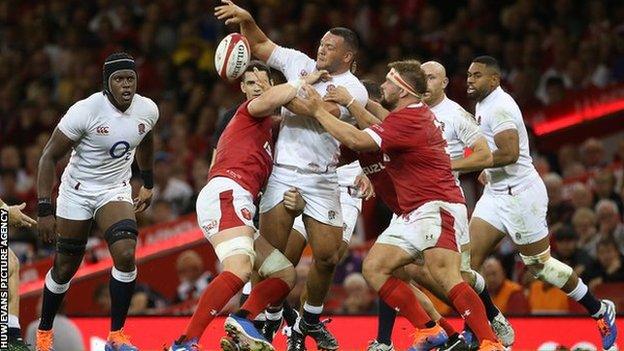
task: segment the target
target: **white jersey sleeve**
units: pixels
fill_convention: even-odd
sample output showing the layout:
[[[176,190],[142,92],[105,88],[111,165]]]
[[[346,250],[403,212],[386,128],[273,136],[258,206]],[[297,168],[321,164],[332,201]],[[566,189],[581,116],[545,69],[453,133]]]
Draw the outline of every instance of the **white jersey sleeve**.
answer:
[[[512,129],[517,129],[514,117],[509,108],[508,109],[501,105],[491,111],[491,116],[488,120],[490,124],[490,127],[494,135],[495,135],[505,130]]]
[[[66,136],[73,141],[77,141],[87,132],[90,118],[91,118],[89,109],[84,106],[84,101],[81,100],[70,107],[66,113],[59,122],[58,129]]]
[[[144,98],[146,102],[146,108],[148,112],[148,119],[150,122],[149,128],[150,130],[154,128],[159,118],[159,112],[157,104],[152,100],[150,98],[144,97]]]
[[[287,81],[291,81],[299,78],[306,69],[312,68],[316,65],[315,61],[305,54],[294,49],[286,48],[279,46],[277,46],[273,51],[266,63],[273,68],[281,71],[284,75]]]
[[[465,111],[458,117],[454,120],[456,124],[455,124],[454,128],[456,132],[458,137],[463,144],[469,147],[472,147],[476,141],[478,139],[483,136],[480,131],[478,126],[476,122],[471,114]]]

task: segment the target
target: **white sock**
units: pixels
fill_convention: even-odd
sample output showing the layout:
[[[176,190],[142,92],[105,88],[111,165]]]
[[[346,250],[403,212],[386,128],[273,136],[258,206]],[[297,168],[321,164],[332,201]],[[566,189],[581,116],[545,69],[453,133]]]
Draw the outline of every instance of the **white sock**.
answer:
[[[576,301],[580,301],[587,293],[588,292],[588,288],[586,284],[580,279],[578,279],[578,283],[577,285],[571,292],[567,293],[568,296]]]
[[[52,277],[51,272],[51,268],[47,273],[45,277],[45,286],[47,289],[53,293],[57,294],[61,294],[65,293],[69,289],[71,281],[66,283],[62,284],[57,283]]]
[[[251,282],[247,282],[244,286],[242,292],[243,295],[250,295],[252,289],[252,285]]]
[[[473,270],[469,271],[474,275],[475,279],[475,282],[473,287],[477,294],[481,294],[484,291],[485,287],[485,281],[483,277],[477,271]]]
[[[127,283],[129,283],[135,280],[137,276],[137,268],[130,272],[123,272],[117,269],[113,266],[111,270],[111,274],[114,279],[120,282]]]
[[[282,319],[283,309],[279,309],[278,311],[274,312],[265,311],[266,320],[277,321]]]
[[[8,327],[11,328],[15,328],[20,329],[19,319],[16,315],[10,314],[9,313],[8,320]]]
[[[314,306],[310,305],[306,302],[305,301],[303,309],[309,313],[316,314],[320,315],[323,311],[323,305],[319,306]]]

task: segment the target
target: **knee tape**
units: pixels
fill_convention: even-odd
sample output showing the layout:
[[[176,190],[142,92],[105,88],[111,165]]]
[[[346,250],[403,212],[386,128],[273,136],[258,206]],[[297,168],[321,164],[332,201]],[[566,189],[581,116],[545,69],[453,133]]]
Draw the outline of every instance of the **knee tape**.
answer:
[[[119,240],[125,239],[129,239],[136,240],[138,233],[138,227],[136,221],[131,219],[124,219],[110,226],[104,233],[104,237],[107,242],[109,246]]]
[[[461,256],[460,271],[463,272],[470,272],[472,271],[471,266],[471,260],[470,251],[469,249],[461,252]]]
[[[237,237],[221,243],[215,246],[214,249],[217,256],[222,263],[225,258],[234,255],[243,254],[249,256],[253,265],[256,255],[254,249],[254,242],[252,238],[248,237]]]
[[[83,239],[70,238],[58,237],[56,244],[56,252],[70,256],[77,256],[82,255],[85,251],[87,240]]]
[[[535,256],[528,256],[520,255],[524,263],[530,266],[538,264],[541,265],[541,269],[535,274],[536,278],[540,279],[560,288],[564,286],[573,272],[573,268],[550,256],[550,251],[549,249]]]
[[[292,263],[278,250],[274,249],[268,257],[264,261],[261,266],[258,270],[259,275],[264,278],[270,277],[270,275],[287,268],[292,267]]]

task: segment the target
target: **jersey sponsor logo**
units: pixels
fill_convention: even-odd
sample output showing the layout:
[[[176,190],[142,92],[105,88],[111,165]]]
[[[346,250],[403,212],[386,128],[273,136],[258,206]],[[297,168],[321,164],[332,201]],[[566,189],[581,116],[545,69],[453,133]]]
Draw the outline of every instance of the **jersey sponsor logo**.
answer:
[[[386,162],[390,162],[390,158],[387,154],[383,153],[383,162],[388,163]]]
[[[99,135],[108,135],[109,133],[109,126],[101,125],[96,128],[96,133]]]
[[[271,158],[273,157],[271,145],[267,140],[263,146],[264,149]]]
[[[131,155],[128,152],[130,148],[130,144],[128,142],[124,141],[119,141],[114,144],[113,145],[109,151],[110,156],[115,159]]]
[[[140,123],[139,125],[138,123],[138,133],[139,135],[143,135],[145,132],[145,125],[144,123]]]
[[[382,171],[386,168],[385,167],[382,162],[379,162],[377,163],[362,167],[363,172],[367,175],[377,173]]]
[[[251,220],[252,216],[251,217],[251,212],[246,208],[242,208],[241,211],[242,216],[247,220]]]
[[[201,227],[203,228],[205,232],[209,233],[210,232],[217,227],[218,223],[218,221],[216,220],[211,220],[211,221]]]

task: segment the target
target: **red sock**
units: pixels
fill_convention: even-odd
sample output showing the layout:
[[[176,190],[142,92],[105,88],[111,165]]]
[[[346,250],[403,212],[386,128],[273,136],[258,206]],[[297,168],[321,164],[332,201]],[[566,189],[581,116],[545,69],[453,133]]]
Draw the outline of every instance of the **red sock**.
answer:
[[[194,338],[201,338],[202,334],[209,324],[218,314],[229,300],[243,287],[244,283],[239,277],[228,271],[224,271],[215,278],[207,287],[203,292],[198,304],[196,310],[192,316],[184,335],[189,339]]]
[[[390,277],[384,284],[379,291],[380,298],[390,306],[398,310],[400,314],[406,317],[415,328],[422,329],[426,328],[426,324],[432,320],[426,313],[420,305],[413,292],[406,283],[394,277]]]
[[[458,333],[452,325],[443,317],[436,322],[445,330],[446,333],[449,337],[455,334],[459,334]]]
[[[456,311],[461,315],[480,341],[486,340],[497,341],[497,339],[490,327],[488,320],[486,316],[485,308],[478,296],[470,286],[466,282],[461,282],[452,288],[448,296]]]
[[[249,312],[248,318],[253,319],[261,312],[270,305],[276,305],[282,302],[288,295],[290,291],[290,288],[284,280],[277,278],[268,278],[253,286],[251,293],[245,302],[241,307],[241,309]]]

